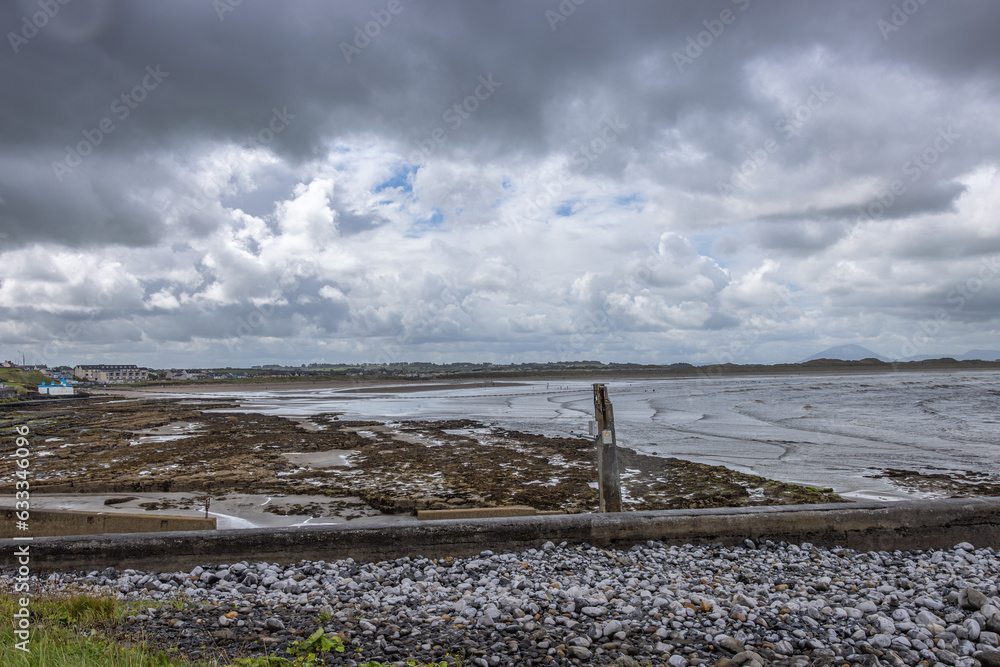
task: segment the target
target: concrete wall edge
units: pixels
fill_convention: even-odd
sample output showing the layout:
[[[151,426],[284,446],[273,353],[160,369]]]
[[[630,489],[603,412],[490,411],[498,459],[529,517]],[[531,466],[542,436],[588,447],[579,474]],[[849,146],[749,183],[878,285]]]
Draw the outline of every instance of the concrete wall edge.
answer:
[[[377,561],[409,556],[441,557],[475,555],[486,549],[498,552],[537,548],[547,541],[607,547],[628,547],[652,540],[672,544],[740,544],[744,539],[782,541],[861,550],[879,550],[947,548],[966,541],[979,546],[1000,548],[1000,498],[983,498],[682,510],[473,519],[438,520],[388,524],[379,523],[213,531],[194,531],[90,536],[37,538],[30,542],[0,540],[5,566],[12,566],[11,555],[19,544],[31,544],[32,567],[47,570],[156,569],[174,571],[208,563],[261,562],[290,563],[305,559],[331,561],[350,557],[360,561]]]

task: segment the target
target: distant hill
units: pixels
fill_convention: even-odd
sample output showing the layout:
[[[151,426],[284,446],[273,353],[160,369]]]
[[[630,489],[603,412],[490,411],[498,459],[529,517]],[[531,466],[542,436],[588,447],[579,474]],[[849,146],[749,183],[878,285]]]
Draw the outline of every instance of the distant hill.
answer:
[[[802,360],[799,364],[820,359],[834,359],[848,361],[854,361],[871,358],[886,362],[892,361],[891,359],[876,353],[862,346],[854,344],[847,344],[829,348]]]
[[[993,350],[974,349],[956,357],[959,360],[974,360],[995,361],[1000,360],[1000,351]]]
[[[1000,360],[1000,351],[996,350],[973,349],[963,354],[939,354],[919,355],[905,358],[904,361],[920,361],[949,357],[961,361],[977,360],[990,361]]]
[[[19,393],[25,393],[30,386],[33,390],[38,384],[50,381],[50,379],[38,371],[25,371],[18,368],[0,368],[0,381],[5,383],[18,389]]]

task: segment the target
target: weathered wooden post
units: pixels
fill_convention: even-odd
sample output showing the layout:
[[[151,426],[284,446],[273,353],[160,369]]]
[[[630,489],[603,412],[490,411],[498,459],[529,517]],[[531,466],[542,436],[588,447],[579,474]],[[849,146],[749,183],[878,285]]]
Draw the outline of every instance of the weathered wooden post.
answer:
[[[597,433],[596,437],[598,469],[598,483],[601,512],[622,512],[622,504],[620,482],[617,457],[617,447],[614,422],[613,407],[607,393],[606,384],[596,383],[593,386],[594,395],[595,417],[597,424]]]

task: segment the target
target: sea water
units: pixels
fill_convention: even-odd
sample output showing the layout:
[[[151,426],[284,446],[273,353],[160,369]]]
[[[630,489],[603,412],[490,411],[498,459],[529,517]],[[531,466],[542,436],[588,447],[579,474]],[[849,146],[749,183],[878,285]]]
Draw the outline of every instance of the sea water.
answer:
[[[891,467],[933,473],[974,472],[995,474],[1000,467],[1000,372],[901,372],[863,375],[796,375],[606,381],[615,412],[617,443],[649,454],[709,463],[784,481],[831,488],[851,498],[898,499],[919,495],[870,476]],[[240,402],[243,410],[286,416],[305,416],[326,412],[342,413],[345,419],[371,419],[387,421],[469,418],[502,427],[554,436],[585,435],[594,413],[591,381],[528,381],[415,392],[410,384],[396,392],[380,387],[378,392],[338,389],[260,391],[218,394]]]

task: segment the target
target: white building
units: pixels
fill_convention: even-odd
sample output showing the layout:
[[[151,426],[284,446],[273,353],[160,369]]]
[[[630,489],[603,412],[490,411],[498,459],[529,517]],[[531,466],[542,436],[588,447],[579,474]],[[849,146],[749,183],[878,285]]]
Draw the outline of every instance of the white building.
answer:
[[[75,388],[64,379],[57,383],[43,383],[38,386],[38,392],[41,394],[54,395],[73,395],[75,392]]]

